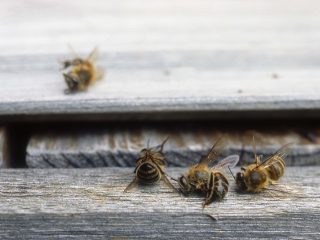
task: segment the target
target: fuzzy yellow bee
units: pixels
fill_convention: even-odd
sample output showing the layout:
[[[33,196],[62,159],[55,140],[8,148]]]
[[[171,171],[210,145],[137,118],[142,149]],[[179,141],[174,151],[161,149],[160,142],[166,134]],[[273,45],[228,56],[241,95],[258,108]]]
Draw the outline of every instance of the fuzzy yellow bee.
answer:
[[[228,192],[229,184],[228,180],[225,176],[220,170],[224,167],[234,167],[239,160],[239,155],[234,155],[228,156],[211,167],[207,166],[216,159],[220,152],[216,150],[216,148],[219,142],[219,139],[212,147],[206,156],[202,157],[198,163],[190,167],[187,173],[181,176],[178,180],[179,185],[182,193],[187,194],[194,192],[206,193],[206,197],[202,207],[204,207],[209,204],[216,200],[222,200]]]
[[[164,170],[165,164],[166,166],[165,157],[163,151],[164,144],[167,142],[168,138],[159,145],[155,147],[149,148],[145,148],[140,151],[139,157],[136,161],[136,167],[134,171],[135,177],[131,183],[125,188],[124,192],[128,191],[132,188],[138,183],[142,184],[151,185],[156,183],[162,180],[171,188],[176,191],[175,187],[174,187],[166,176]]]
[[[255,148],[255,143],[253,143],[255,163],[249,165],[245,167],[241,167],[241,172],[237,173],[235,178],[237,187],[239,191],[246,192],[251,192],[253,193],[260,192],[265,189],[268,189],[268,186],[274,184],[284,175],[285,169],[285,163],[284,159],[287,153],[288,147],[292,144],[290,143],[285,145],[264,160],[261,160],[261,156],[257,156]]]
[[[97,48],[95,48],[89,55],[87,58],[83,59],[79,57],[70,60],[66,60],[62,62],[63,66],[63,76],[68,88],[65,92],[68,93],[72,93],[80,91],[84,91],[88,89],[88,87],[96,82],[96,80],[103,78],[103,71],[97,67],[95,62],[98,54]]]

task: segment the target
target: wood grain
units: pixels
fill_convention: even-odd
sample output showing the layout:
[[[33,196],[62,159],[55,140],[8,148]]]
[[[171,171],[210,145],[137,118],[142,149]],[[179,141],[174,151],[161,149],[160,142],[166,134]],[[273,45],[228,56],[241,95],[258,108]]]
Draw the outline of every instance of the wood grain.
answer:
[[[133,169],[123,168],[75,169],[60,169],[16,170],[10,169],[2,170],[0,176],[0,235],[2,239],[16,239],[22,236],[26,239],[60,238],[79,239],[105,239],[106,237],[118,239],[163,238],[169,239],[194,238],[233,239],[237,238],[250,239],[256,238],[291,239],[319,239],[318,223],[320,219],[320,167],[289,167],[281,183],[300,193],[287,195],[278,198],[265,194],[237,194],[234,190],[234,185],[229,176],[231,184],[229,193],[224,201],[212,204],[202,211],[203,196],[192,195],[188,197],[183,197],[174,192],[161,182],[155,186],[140,186],[125,194],[123,190],[133,177]],[[175,178],[186,170],[182,168],[168,168],[167,172]],[[206,214],[216,217],[216,222]]]
[[[169,166],[175,166],[186,167],[197,162],[204,155],[208,152],[212,145],[219,137],[223,136],[225,148],[221,157],[232,154],[237,154],[241,156],[240,165],[244,165],[253,162],[253,157],[252,136],[255,136],[255,140],[257,145],[257,153],[266,156],[271,155],[282,146],[288,143],[292,143],[292,145],[288,150],[288,155],[286,159],[287,166],[308,165],[320,165],[320,147],[319,130],[315,129],[309,129],[314,136],[311,142],[300,130],[294,129],[275,129],[269,128],[264,130],[260,130],[249,128],[223,129],[201,123],[194,123],[188,126],[179,123],[162,126],[157,125],[141,127],[139,124],[137,127],[114,127],[112,126],[95,129],[79,129],[76,131],[54,131],[50,130],[40,133],[32,135],[27,147],[26,163],[29,168],[76,168],[107,167],[133,167],[138,156],[139,151],[147,146],[148,140],[151,147],[159,144],[169,135],[169,140],[165,146],[164,151]]]
[[[95,0],[91,1],[70,1],[59,4],[52,0],[44,2],[34,1],[26,3],[22,0],[14,1],[4,0],[0,12],[0,33],[3,37],[0,42],[0,79],[2,83],[0,90],[0,116],[21,120],[26,118],[34,120],[71,119],[108,119],[209,118],[225,118],[238,116],[251,118],[288,116],[301,117],[320,116],[319,77],[320,52],[318,45],[320,38],[319,30],[320,18],[316,9],[319,4],[317,0],[300,1],[278,0],[262,1],[212,1],[204,0],[196,3],[190,0],[158,1],[151,3],[145,0],[135,1],[108,2]],[[64,95],[65,84],[59,69],[58,61],[73,56],[66,47],[69,42],[82,56],[86,56],[94,46],[99,46],[101,54],[98,64],[106,70],[106,77],[85,93],[73,95]]]

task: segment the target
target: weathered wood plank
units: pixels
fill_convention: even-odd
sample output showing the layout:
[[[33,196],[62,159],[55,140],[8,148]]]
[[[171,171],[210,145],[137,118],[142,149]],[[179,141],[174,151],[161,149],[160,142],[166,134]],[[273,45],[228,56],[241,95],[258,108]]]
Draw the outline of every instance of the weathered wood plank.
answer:
[[[0,116],[15,117],[16,121],[26,118],[38,119],[39,114],[45,119],[70,117],[74,119],[147,118],[223,118],[239,116],[239,111],[244,113],[240,117],[277,116],[293,116],[297,117],[320,116],[319,77],[320,50],[318,46],[320,17],[315,9],[319,4],[317,0],[299,1],[280,0],[260,1],[202,1],[197,4],[190,0],[160,1],[153,3],[146,1],[105,2],[101,1],[68,1],[68,3],[58,4],[52,0],[41,3],[34,1],[27,4],[21,1],[4,0],[0,12],[0,34],[7,37],[1,39],[0,74],[2,85],[0,89]],[[100,65],[107,70],[106,78],[93,87],[87,93],[69,96],[64,95],[65,84],[59,71],[58,61],[70,56],[66,47],[68,42],[84,56],[97,44],[101,50]]]
[[[318,42],[320,38],[318,26],[320,18],[315,8],[319,3],[315,0],[308,0],[303,3],[298,0],[272,0],[268,1],[260,0],[255,1],[249,0],[238,2],[230,0],[203,0],[196,3],[191,0],[156,1],[152,3],[146,0],[114,2],[107,2],[96,0],[90,2],[72,0],[62,4],[51,0],[41,3],[34,1],[27,4],[21,0],[16,1],[4,0],[2,6],[1,15],[2,21],[0,34],[7,37],[2,39],[0,44],[3,54],[12,54],[16,53],[25,55],[43,53],[65,52],[66,43],[70,43],[78,49],[85,49],[89,52],[93,45],[98,45],[107,50],[113,51],[178,50],[206,50],[210,49],[221,50],[259,50],[271,51],[304,52],[318,50]],[[25,18],[21,19],[22,14]]]
[[[48,131],[32,135],[27,148],[26,164],[30,168],[81,168],[110,166],[133,167],[137,158],[139,151],[146,146],[148,141],[151,146],[160,144],[168,135],[170,137],[164,149],[169,166],[175,166],[186,167],[196,162],[209,150],[212,145],[220,136],[224,136],[225,145],[225,151],[224,155],[235,154],[239,154],[241,158],[240,164],[252,163],[253,159],[252,136],[255,136],[257,147],[257,153],[266,156],[271,154],[284,145],[288,143],[293,143],[285,162],[290,166],[305,165],[320,165],[320,146],[319,131],[315,129],[304,130],[314,135],[312,139],[308,139],[300,130],[294,129],[273,129],[263,130],[243,129],[239,127],[238,130],[227,129],[223,130],[216,126],[206,125],[202,123],[198,124],[194,123],[191,125],[175,124],[163,126],[146,127],[144,128],[139,125],[134,128],[119,127],[115,128],[111,126],[100,129],[78,129],[78,131],[68,132],[59,132]]]
[[[247,195],[234,193],[234,186],[231,182],[231,190],[224,201],[212,204],[202,211],[201,205],[203,198],[199,196],[182,197],[170,190],[162,183],[152,187],[139,186],[128,193],[124,194],[123,190],[133,177],[132,169],[122,168],[76,169],[16,170],[10,169],[2,170],[0,176],[0,237],[6,239],[15,239],[21,235],[26,239],[38,239],[58,237],[83,239],[128,238],[138,239],[142,237],[174,239],[185,238],[202,239],[206,238],[243,239],[263,238],[284,239],[319,239],[318,223],[320,219],[320,167],[289,167],[285,176],[281,182],[300,192],[300,195],[291,195],[281,198],[274,198],[264,194]],[[175,177],[180,175],[186,169],[178,168],[169,168],[168,173]],[[215,216],[219,220],[213,221],[207,214]]]

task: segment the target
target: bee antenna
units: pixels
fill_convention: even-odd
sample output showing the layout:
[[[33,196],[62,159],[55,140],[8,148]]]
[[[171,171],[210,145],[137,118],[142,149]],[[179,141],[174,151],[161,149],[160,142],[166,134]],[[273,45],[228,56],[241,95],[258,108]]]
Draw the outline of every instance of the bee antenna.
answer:
[[[72,44],[68,43],[67,46],[72,54],[76,57],[78,58],[79,56],[72,46],[70,45]]]
[[[178,180],[174,178],[170,177],[170,179],[176,182],[178,182]]]
[[[97,46],[95,47],[94,48],[90,53],[87,58],[89,60],[93,61],[97,58],[98,52],[98,47]]]
[[[164,140],[160,146],[160,150],[162,153],[163,149],[163,148],[166,142],[168,141],[169,137],[168,135],[167,138]]]
[[[253,147],[254,157],[257,165],[257,158],[256,149],[256,145],[254,136],[254,134],[252,138],[253,143]]]
[[[229,166],[228,167],[228,168],[231,174],[235,181],[236,181],[236,179],[234,175]]]

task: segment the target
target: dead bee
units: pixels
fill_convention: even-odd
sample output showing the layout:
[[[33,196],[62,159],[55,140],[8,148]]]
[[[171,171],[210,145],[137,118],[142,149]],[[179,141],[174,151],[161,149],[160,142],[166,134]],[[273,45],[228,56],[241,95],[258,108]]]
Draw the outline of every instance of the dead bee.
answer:
[[[98,52],[96,47],[89,55],[85,60],[79,57],[73,58],[75,59],[67,60],[62,62],[62,69],[64,70],[63,75],[68,88],[64,93],[71,93],[79,91],[85,91],[88,87],[96,82],[96,80],[101,79],[103,75],[102,71],[96,67],[95,63]]]
[[[165,166],[165,158],[163,152],[162,153],[165,142],[166,143],[168,139],[167,137],[160,145],[150,148],[145,148],[140,151],[139,157],[136,161],[136,167],[134,171],[135,177],[131,183],[125,188],[124,192],[126,192],[132,188],[138,183],[149,185],[154,184],[162,180],[171,188],[176,191],[175,187],[171,183],[166,176],[163,170]]]
[[[253,137],[253,143],[255,162],[254,164],[251,164],[246,167],[241,167],[241,172],[237,173],[235,178],[237,187],[239,191],[244,192],[248,192],[255,193],[260,192],[265,189],[268,189],[268,186],[277,182],[284,174],[285,168],[285,164],[284,159],[286,155],[287,150],[291,143],[287,144],[283,146],[277,151],[266,159],[262,161],[260,157],[256,155],[256,150],[255,143]]]
[[[206,194],[206,198],[203,204],[203,207],[210,204],[215,200],[221,200],[224,198],[228,191],[229,184],[227,179],[222,172],[218,170],[226,166],[234,167],[239,160],[239,155],[232,155],[227,157],[216,164],[212,167],[208,167],[208,164],[215,160],[220,153],[215,149],[220,141],[219,139],[212,147],[208,154],[200,159],[199,163],[190,167],[187,173],[179,178],[178,181],[182,193],[187,194],[193,192],[200,192]]]

